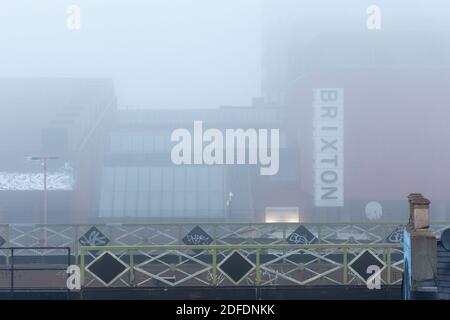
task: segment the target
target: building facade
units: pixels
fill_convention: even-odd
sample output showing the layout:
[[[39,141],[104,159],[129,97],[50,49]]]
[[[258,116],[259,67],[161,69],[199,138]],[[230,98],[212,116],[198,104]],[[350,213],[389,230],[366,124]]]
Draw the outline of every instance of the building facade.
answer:
[[[252,107],[223,107],[219,109],[198,110],[121,110],[117,112],[113,129],[108,142],[109,148],[104,162],[98,219],[105,221],[151,220],[156,221],[259,221],[264,220],[265,201],[272,204],[280,204],[281,200],[271,202],[270,194],[277,185],[291,181],[291,172],[286,172],[287,168],[284,164],[288,162],[295,168],[295,161],[292,150],[288,148],[287,138],[282,129],[281,142],[281,172],[273,177],[260,177],[258,166],[249,164],[240,165],[220,164],[208,165],[204,164],[178,165],[171,160],[171,152],[176,142],[172,141],[171,136],[175,129],[184,128],[194,135],[194,121],[202,121],[203,129],[213,128],[224,132],[228,129],[279,129],[283,124],[282,113],[273,108]],[[246,151],[247,156],[249,151],[249,145],[247,140]],[[270,195],[265,198],[264,193]]]
[[[85,221],[96,208],[96,190],[100,183],[97,172],[101,169],[105,135],[108,131],[111,116],[116,108],[116,101],[112,81],[100,79],[39,78],[1,78],[0,83],[1,124],[0,129],[0,218],[2,223],[72,223]],[[47,162],[47,192],[44,192],[44,167],[41,158],[52,157]],[[43,212],[47,202],[47,212]]]

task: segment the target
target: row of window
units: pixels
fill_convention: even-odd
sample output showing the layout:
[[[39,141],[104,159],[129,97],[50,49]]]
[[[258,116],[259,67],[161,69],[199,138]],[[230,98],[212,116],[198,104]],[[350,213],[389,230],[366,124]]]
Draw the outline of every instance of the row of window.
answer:
[[[100,217],[170,217],[187,218],[194,217],[215,218],[224,216],[224,188],[223,167],[106,167],[103,171],[100,210]]]
[[[145,134],[137,134],[115,133],[111,135],[110,148],[110,153],[162,153],[169,152],[173,144],[170,139],[170,133],[166,133],[150,134],[151,133]]]
[[[119,121],[124,124],[155,123],[176,124],[189,122],[188,119],[199,120],[210,123],[227,123],[225,122],[253,124],[262,123],[274,123],[274,121],[278,121],[280,117],[280,110],[276,108],[259,108],[242,107],[238,108],[227,108],[216,110],[192,110],[180,112],[178,110],[168,111],[130,110],[119,112]]]
[[[151,133],[151,132],[144,133],[115,133],[111,134],[110,147],[110,152],[113,153],[143,154],[158,153],[169,153],[175,144],[170,138],[171,134],[170,132]],[[281,133],[279,143],[279,147],[282,148],[286,147],[287,143],[285,134]]]

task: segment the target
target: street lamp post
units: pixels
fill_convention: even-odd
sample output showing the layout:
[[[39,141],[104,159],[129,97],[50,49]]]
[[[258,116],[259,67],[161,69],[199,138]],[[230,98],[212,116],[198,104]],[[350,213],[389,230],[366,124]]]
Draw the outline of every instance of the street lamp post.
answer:
[[[44,196],[43,207],[43,214],[44,236],[44,242],[46,246],[47,244],[47,233],[45,228],[48,223],[48,199],[47,178],[48,160],[55,160],[59,159],[58,157],[54,156],[33,156],[28,158],[31,161],[41,161],[41,165],[43,166],[43,192]]]
[[[227,196],[226,204],[227,210],[227,217],[228,215],[227,219],[230,219],[231,217],[231,207],[234,194],[230,191]]]

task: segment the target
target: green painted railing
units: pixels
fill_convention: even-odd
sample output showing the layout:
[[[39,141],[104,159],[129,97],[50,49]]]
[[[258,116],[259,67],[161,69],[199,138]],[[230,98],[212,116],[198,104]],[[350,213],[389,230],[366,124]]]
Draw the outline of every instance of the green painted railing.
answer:
[[[6,224],[0,225],[0,244],[4,247],[37,247],[41,246],[64,247],[70,247],[78,264],[80,245],[137,246],[183,245],[185,237],[197,226],[201,227],[210,237],[212,245],[263,244],[275,244],[280,245],[290,243],[289,238],[299,226],[303,226],[317,238],[313,243],[324,244],[378,244],[401,243],[403,231],[399,229],[403,227],[402,223],[391,222],[371,223],[373,222],[305,223],[202,223],[189,222],[183,223],[123,224],[119,223],[101,224],[53,224],[49,225],[35,224]],[[94,227],[108,240],[103,243],[80,241]],[[443,230],[450,226],[450,222],[432,222],[432,229],[438,237]],[[43,253],[37,250],[28,249],[20,251],[19,255],[42,255]],[[49,251],[44,254],[59,254]],[[99,236],[93,240],[103,237]]]
[[[144,246],[80,246],[80,258],[81,280],[83,287],[102,286],[116,286],[118,283],[101,284],[92,277],[88,283],[85,278],[90,274],[89,267],[108,252],[128,266],[128,277],[119,284],[129,286],[143,286],[152,279],[161,280],[165,285],[170,286],[196,285],[196,281],[209,286],[230,285],[230,281],[224,281],[224,271],[219,267],[234,251],[254,264],[252,270],[243,280],[247,280],[247,284],[255,286],[268,285],[311,285],[329,283],[337,285],[366,285],[354,274],[349,273],[353,263],[358,256],[366,251],[383,257],[383,285],[398,285],[403,266],[402,251],[402,245],[398,244],[319,244],[299,245],[277,244],[240,244],[238,245],[184,245]],[[200,253],[210,257],[210,263],[205,263],[198,269],[194,269],[183,278],[172,282],[166,281],[160,274],[176,273],[178,268],[186,267],[189,263],[194,264],[198,262]],[[171,265],[161,259],[170,255],[183,257],[177,264]],[[297,269],[292,261],[302,255],[307,256],[312,260],[306,263],[299,263]],[[342,262],[336,261],[328,257],[333,254],[337,256],[342,256]],[[278,279],[276,283],[263,278],[272,275]],[[155,270],[144,269],[147,263],[153,263]],[[200,276],[205,273],[211,274],[207,281]],[[137,278],[137,273],[141,273],[141,283]],[[138,255],[141,261],[136,263]],[[87,266],[87,257],[91,260]],[[306,271],[312,275],[305,276]],[[393,282],[394,270],[396,278]],[[218,283],[221,275],[222,283]],[[293,266],[292,269],[285,266]]]

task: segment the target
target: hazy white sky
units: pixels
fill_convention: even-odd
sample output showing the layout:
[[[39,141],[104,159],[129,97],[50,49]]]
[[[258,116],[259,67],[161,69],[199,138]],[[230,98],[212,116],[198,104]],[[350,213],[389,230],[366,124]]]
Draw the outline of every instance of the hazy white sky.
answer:
[[[113,78],[120,104],[153,108],[213,108],[222,105],[247,105],[253,96],[260,96],[261,62],[262,2],[267,1],[266,13],[276,16],[277,11],[282,12],[282,17],[274,25],[282,25],[286,13],[300,22],[297,27],[307,33],[315,31],[352,30],[365,31],[366,7],[374,2],[382,8],[383,30],[450,30],[450,7],[447,0],[282,0],[9,0],[0,0],[0,76],[21,76],[108,77]],[[73,3],[81,7],[81,31],[70,31],[66,26],[66,8]],[[290,30],[294,35],[299,30]]]
[[[260,1],[256,0],[92,0],[15,0],[11,1],[0,1],[0,72],[2,76],[23,76],[110,77],[114,79],[120,104],[156,108],[210,108],[222,105],[248,105],[252,96],[260,94],[260,19],[261,15]],[[68,30],[66,26],[66,7],[71,4],[78,4],[81,9],[81,31]]]

